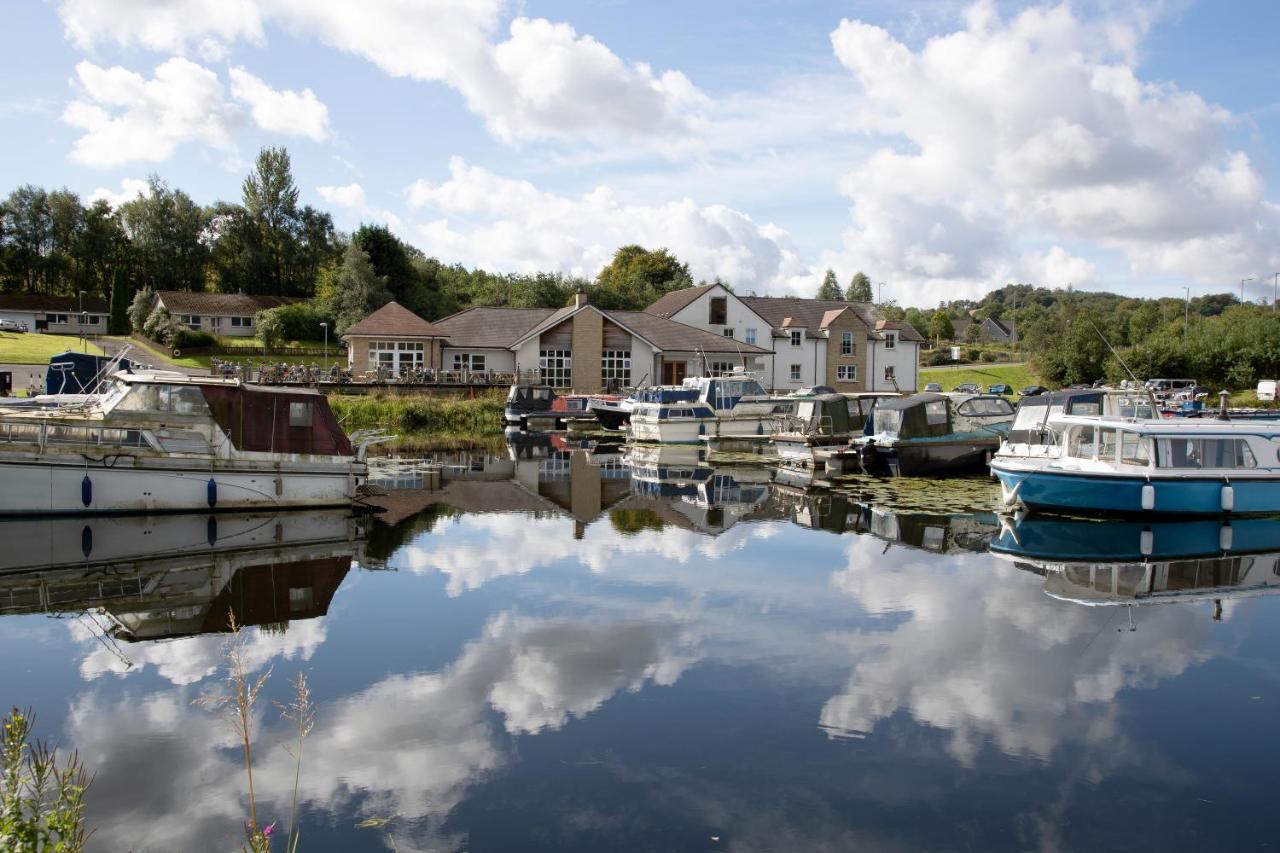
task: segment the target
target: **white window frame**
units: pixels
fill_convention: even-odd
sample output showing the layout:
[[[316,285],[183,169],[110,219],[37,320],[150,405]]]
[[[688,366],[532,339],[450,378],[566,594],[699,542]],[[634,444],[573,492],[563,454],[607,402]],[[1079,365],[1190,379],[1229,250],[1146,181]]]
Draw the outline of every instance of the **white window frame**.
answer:
[[[896,349],[897,336],[896,332],[885,332],[885,349],[888,350]]]
[[[752,327],[745,330],[745,342],[749,345],[756,345],[756,329]]]
[[[628,349],[603,349],[601,355],[601,379],[606,385],[612,380],[620,387],[624,388],[631,387],[631,360],[632,352]]]
[[[735,330],[731,327],[725,327],[723,331],[723,336],[732,340],[735,336]]]
[[[454,352],[453,355],[453,369],[475,373],[483,373],[487,371],[487,358],[485,353]]]
[[[802,381],[802,365],[797,363],[790,364],[790,381],[796,382],[798,381]]]
[[[800,330],[790,330],[790,338],[791,346],[797,348],[802,345],[803,337],[803,332]]]
[[[884,381],[888,382],[896,380],[896,369],[894,365],[887,365],[884,369]]]
[[[728,374],[732,374],[734,367],[733,361],[713,361],[709,363],[709,371],[711,375],[716,376]]]
[[[539,349],[539,366],[543,382],[555,388],[572,388],[572,351],[567,349],[563,350],[555,349]]]
[[[425,364],[425,345],[421,342],[386,340],[376,340],[368,342],[369,368],[386,367],[397,376],[406,369],[422,369]]]
[[[857,364],[842,364],[837,366],[837,381],[857,382]]]

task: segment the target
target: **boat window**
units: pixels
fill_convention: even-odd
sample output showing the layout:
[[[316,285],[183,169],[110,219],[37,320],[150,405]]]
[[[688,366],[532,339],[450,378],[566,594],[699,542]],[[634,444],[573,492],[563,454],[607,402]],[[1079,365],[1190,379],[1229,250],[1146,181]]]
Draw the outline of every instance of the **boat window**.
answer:
[[[46,442],[50,444],[96,444],[96,431],[90,428],[59,425],[49,425],[46,436]]]
[[[1094,398],[1087,398],[1083,399],[1074,399],[1069,401],[1068,406],[1068,412],[1073,415],[1082,416],[1100,416],[1102,413],[1102,407],[1100,399]]]
[[[1094,454],[1095,431],[1093,426],[1085,426],[1072,431],[1068,443],[1068,455],[1075,458],[1092,459]]]
[[[106,428],[101,431],[101,445],[106,446],[141,447],[148,447],[142,431],[133,429],[120,429]]]
[[[151,384],[134,384],[116,408],[123,411],[189,414],[209,414],[208,407],[200,388],[191,386],[174,386]]]
[[[172,412],[178,414],[200,415],[210,413],[202,391],[198,387],[188,386],[178,386],[170,388],[170,403]]]
[[[1117,435],[1114,429],[1098,429],[1098,459],[1102,461],[1114,462],[1116,455]]]
[[[34,424],[11,423],[13,424],[0,424],[0,441],[27,443],[35,443],[39,441],[40,427]]]
[[[289,402],[289,427],[302,427],[309,428],[312,424],[312,404],[308,402]]]
[[[1121,462],[1129,465],[1148,466],[1150,461],[1150,440],[1135,433],[1125,432],[1121,434]]]
[[[931,401],[925,403],[926,422],[930,425],[947,424],[947,405],[945,400],[937,400]]]
[[[809,420],[814,415],[815,404],[811,401],[807,401],[799,404],[797,408],[797,415],[800,419]]]
[[[960,406],[958,410],[960,414],[968,416],[1006,416],[1014,412],[1012,405],[1007,400],[992,398],[980,398],[967,401]]]
[[[892,409],[876,409],[874,417],[874,431],[877,433],[896,435],[899,431],[901,419],[901,415],[900,411]]]
[[[1157,465],[1163,468],[1203,468],[1248,469],[1257,467],[1256,459],[1245,439],[1211,438],[1160,438],[1157,443]]]

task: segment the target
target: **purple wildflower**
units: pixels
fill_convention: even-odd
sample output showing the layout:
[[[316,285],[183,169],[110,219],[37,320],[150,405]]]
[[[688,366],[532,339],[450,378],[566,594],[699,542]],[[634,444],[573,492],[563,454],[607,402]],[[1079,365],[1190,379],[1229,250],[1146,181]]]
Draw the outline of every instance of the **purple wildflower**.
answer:
[[[276,822],[274,821],[262,829],[262,836],[269,838],[274,834],[276,826]]]

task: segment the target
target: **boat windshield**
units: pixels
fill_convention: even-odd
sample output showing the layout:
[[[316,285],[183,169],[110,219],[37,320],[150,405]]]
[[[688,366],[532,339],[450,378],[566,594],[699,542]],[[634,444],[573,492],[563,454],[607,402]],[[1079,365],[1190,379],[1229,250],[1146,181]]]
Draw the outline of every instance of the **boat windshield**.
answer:
[[[209,408],[200,387],[192,385],[174,385],[143,383],[130,384],[128,391],[115,407],[117,411],[193,415],[209,415]]]
[[[900,429],[902,412],[900,410],[877,408],[874,414],[874,432],[878,434],[897,435]]]

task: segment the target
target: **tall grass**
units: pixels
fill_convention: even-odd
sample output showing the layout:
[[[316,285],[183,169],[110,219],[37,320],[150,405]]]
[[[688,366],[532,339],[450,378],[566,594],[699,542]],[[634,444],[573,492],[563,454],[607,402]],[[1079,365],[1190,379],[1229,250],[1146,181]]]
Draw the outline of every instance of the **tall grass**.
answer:
[[[501,392],[492,392],[473,399],[450,399],[420,395],[407,396],[379,394],[365,396],[347,395],[331,396],[329,402],[335,415],[345,430],[379,428],[402,434],[435,432],[456,434],[490,432],[501,429],[501,418],[505,400]]]
[[[34,714],[14,708],[0,730],[0,849],[7,851],[65,851],[69,853],[83,850],[88,837],[83,821],[84,795],[91,781],[75,752],[64,762],[59,761],[57,750],[40,741],[31,742],[30,736],[34,726]]]

